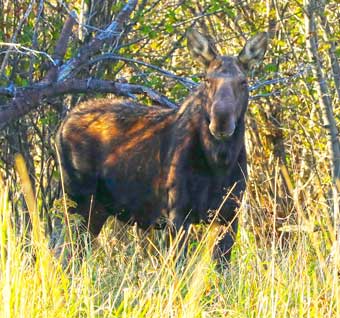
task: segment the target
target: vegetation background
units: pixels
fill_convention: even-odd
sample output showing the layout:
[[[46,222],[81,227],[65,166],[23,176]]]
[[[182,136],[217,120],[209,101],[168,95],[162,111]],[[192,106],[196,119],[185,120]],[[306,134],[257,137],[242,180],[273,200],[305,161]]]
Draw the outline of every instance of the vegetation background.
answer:
[[[311,0],[238,0],[139,1],[91,0],[68,1],[60,0],[0,0],[0,167],[2,178],[0,192],[0,317],[334,317],[340,317],[338,226],[339,222],[340,152],[338,127],[340,116],[340,5],[339,1]],[[197,227],[192,236],[190,257],[179,266],[174,259],[173,250],[165,251],[158,237],[148,251],[142,249],[133,230],[113,222],[101,234],[97,247],[87,247],[87,256],[82,263],[70,256],[72,233],[65,224],[68,217],[65,206],[70,204],[62,195],[61,178],[54,150],[53,137],[60,122],[71,108],[81,100],[98,97],[106,93],[136,98],[148,104],[156,102],[168,108],[180,104],[200,80],[201,70],[191,59],[186,46],[185,31],[194,26],[209,35],[222,54],[236,54],[250,36],[260,31],[268,31],[271,41],[264,63],[250,73],[251,101],[247,117],[247,140],[250,174],[247,193],[240,208],[241,226],[229,269],[216,271],[211,258],[211,249],[217,234],[213,227]]]

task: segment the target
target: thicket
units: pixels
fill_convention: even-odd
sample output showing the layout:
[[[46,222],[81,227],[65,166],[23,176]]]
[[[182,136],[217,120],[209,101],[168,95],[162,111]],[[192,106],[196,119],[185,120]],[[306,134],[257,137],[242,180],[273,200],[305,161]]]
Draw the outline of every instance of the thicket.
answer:
[[[249,37],[259,31],[267,31],[270,38],[270,45],[263,63],[250,73],[251,99],[247,116],[247,143],[250,175],[247,194],[242,206],[242,228],[256,244],[256,265],[260,266],[261,254],[266,260],[268,250],[284,253],[311,241],[302,254],[313,264],[318,260],[318,273],[322,273],[338,253],[336,232],[339,224],[340,160],[339,132],[340,108],[340,23],[340,7],[337,1],[298,0],[294,1],[277,0],[203,1],[127,1],[101,0],[94,1],[0,0],[0,166],[4,187],[8,193],[6,208],[19,233],[25,233],[32,223],[14,164],[16,153],[22,154],[28,169],[39,214],[49,235],[53,232],[55,200],[61,197],[60,174],[54,150],[53,138],[60,122],[71,108],[80,101],[109,94],[137,99],[147,104],[155,103],[168,107],[176,107],[195,87],[202,76],[200,66],[193,62],[186,47],[185,33],[188,28],[194,27],[209,35],[220,51],[225,54],[237,53]],[[333,297],[329,317],[334,313]]]

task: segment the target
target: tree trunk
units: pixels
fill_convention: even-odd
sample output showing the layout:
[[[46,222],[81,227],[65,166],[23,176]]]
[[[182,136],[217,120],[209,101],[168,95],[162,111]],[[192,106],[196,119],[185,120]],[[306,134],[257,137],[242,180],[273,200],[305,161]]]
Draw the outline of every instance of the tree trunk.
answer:
[[[317,91],[323,118],[322,118],[324,127],[327,131],[328,143],[328,147],[330,155],[330,166],[332,178],[332,198],[329,199],[333,201],[333,216],[337,239],[337,244],[333,246],[332,256],[339,255],[340,247],[340,234],[339,205],[340,181],[340,145],[338,135],[338,131],[335,120],[333,110],[332,100],[330,96],[330,90],[323,69],[322,61],[319,53],[318,46],[317,23],[316,16],[322,5],[319,1],[313,0],[305,0],[305,18],[306,40],[306,44],[309,56],[312,63],[312,67],[313,73],[316,79],[315,86]]]

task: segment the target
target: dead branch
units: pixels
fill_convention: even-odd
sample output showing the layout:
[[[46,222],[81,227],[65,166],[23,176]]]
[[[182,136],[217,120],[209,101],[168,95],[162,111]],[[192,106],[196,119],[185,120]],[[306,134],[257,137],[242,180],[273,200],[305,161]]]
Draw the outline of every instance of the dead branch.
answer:
[[[138,64],[152,69],[168,77],[176,80],[184,86],[190,89],[191,89],[198,86],[198,83],[195,82],[187,78],[180,76],[174,74],[157,66],[141,61],[121,56],[108,53],[104,54],[101,54],[101,55],[90,60],[88,64],[92,64],[105,60],[119,60],[124,61],[129,63]]]
[[[126,23],[137,5],[138,0],[129,0],[126,3],[113,21],[105,30],[98,32],[96,36],[87,44],[83,45],[75,56],[63,63],[63,59],[65,54],[70,36],[72,32],[72,28],[76,21],[75,14],[71,14],[65,23],[51,59],[52,62],[46,76],[40,81],[29,87],[17,89],[11,87],[5,88],[1,88],[0,92],[6,96],[12,95],[12,100],[5,104],[0,106],[0,129],[12,120],[17,119],[26,114],[40,105],[43,99],[65,94],[81,92],[111,92],[118,95],[131,96],[136,93],[141,94],[148,94],[150,98],[168,107],[177,107],[165,97],[148,88],[136,85],[121,84],[108,81],[72,79],[72,74],[74,70],[87,61],[102,48],[104,44],[111,44],[118,41]],[[17,46],[14,42],[13,47]]]
[[[327,263],[338,260],[340,248],[340,213],[339,209],[340,189],[340,146],[339,133],[335,119],[329,85],[327,81],[318,48],[317,18],[318,3],[316,0],[305,0],[305,5],[306,9],[305,16],[306,33],[308,37],[306,39],[309,56],[311,61],[314,62],[312,67],[313,73],[316,79],[315,83],[315,87],[318,94],[319,101],[322,112],[324,126],[327,132],[327,139],[330,162],[330,166],[333,186],[332,193],[333,206],[332,207],[332,216],[334,220],[336,239],[333,243],[331,252],[327,259]]]
[[[158,93],[152,89],[144,86],[125,83],[120,83],[113,81],[109,81],[89,78],[91,79],[69,79],[65,81],[57,82],[50,84],[42,84],[40,83],[30,87],[16,89],[16,94],[12,101],[0,107],[0,129],[4,127],[6,123],[15,118],[19,118],[27,113],[32,109],[32,105],[40,103],[44,100],[66,94],[87,93],[112,93],[116,95],[135,98],[134,94],[145,94],[157,103],[170,108],[177,108],[178,106],[172,102],[166,97]]]
[[[73,71],[79,67],[79,66],[88,61],[90,57],[99,51],[105,43],[112,43],[118,40],[123,29],[123,26],[127,21],[137,4],[138,0],[129,0],[117,16],[115,20],[104,30],[100,32],[87,44],[80,48],[79,52],[76,57],[72,58],[68,62],[61,66],[58,76],[58,82],[69,78]]]
[[[69,16],[64,25],[59,38],[55,47],[54,53],[52,57],[52,58],[54,62],[50,69],[45,77],[44,82],[50,83],[56,80],[57,79],[58,71],[58,67],[61,65],[67,49],[68,42],[72,32],[72,29],[76,21],[75,18],[75,12],[71,12],[70,16]]]

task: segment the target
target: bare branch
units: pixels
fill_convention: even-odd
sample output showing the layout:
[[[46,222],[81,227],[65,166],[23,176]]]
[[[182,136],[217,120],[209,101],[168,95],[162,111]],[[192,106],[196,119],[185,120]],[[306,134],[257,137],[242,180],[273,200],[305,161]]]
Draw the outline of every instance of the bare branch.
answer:
[[[311,65],[309,64],[300,64],[297,69],[292,75],[286,77],[280,76],[279,72],[276,77],[272,79],[265,80],[257,82],[253,85],[249,87],[249,91],[253,91],[265,86],[279,84],[286,84],[292,82],[293,80],[298,78],[309,72],[311,69]],[[288,72],[291,73],[293,72]]]
[[[0,95],[2,95],[12,97],[14,96],[14,94],[13,90],[9,89],[11,88],[4,87],[0,87]]]
[[[170,78],[172,78],[176,80],[186,87],[190,89],[191,89],[198,86],[199,84],[187,78],[180,76],[174,74],[168,71],[154,65],[141,61],[121,56],[108,53],[107,54],[103,54],[90,60],[88,64],[93,64],[99,62],[103,60],[111,59],[115,60],[119,60],[131,63],[139,64],[152,69]]]
[[[328,52],[329,50],[329,55],[331,63],[332,73],[338,97],[339,102],[340,100],[340,66],[335,52],[336,52],[337,43],[333,40],[332,39],[332,32],[329,23],[327,19],[327,15],[325,14],[325,10],[324,3],[321,7],[321,9],[317,11],[321,21],[321,25],[323,29],[324,33],[325,40],[329,43],[330,46]]]
[[[311,64],[300,64],[294,74],[292,70],[287,72],[293,75],[284,77],[276,73],[277,77],[270,79],[255,82],[254,84],[249,87],[249,91],[255,91],[262,87],[265,87],[270,85],[285,84],[290,84],[296,79],[302,76],[311,71]],[[173,78],[183,83],[187,83],[188,84],[183,84],[191,90],[200,85],[198,83],[194,82],[189,79],[184,77],[178,76],[168,71],[150,64],[137,60],[126,58],[121,56],[117,56],[110,54],[103,54],[91,60],[90,63],[93,63],[101,61],[103,56],[104,59],[109,58],[126,61],[139,64],[144,65],[151,68],[156,70],[168,77]],[[26,89],[30,90],[34,88],[35,86],[29,87],[15,87],[11,85],[7,87],[0,87],[0,95],[11,97],[16,96],[18,92],[22,92]],[[280,90],[273,90],[272,92],[250,96],[251,101],[252,100],[270,96],[276,96],[280,95]],[[144,92],[153,100],[157,101],[157,97],[156,99],[151,98],[152,93],[152,89],[144,86],[135,85],[129,84],[124,84],[128,87],[143,87]],[[168,106],[166,102],[159,102],[159,103],[168,107],[172,108],[172,106]],[[40,83],[35,85],[36,87],[41,87]],[[131,94],[137,93],[131,91]],[[123,84],[117,83],[118,86]],[[125,95],[129,97],[129,94]]]
[[[0,47],[3,46],[9,47],[12,49],[8,51],[5,54],[13,52],[13,49],[18,52],[24,54],[28,54],[26,53],[32,54],[38,56],[38,55],[42,55],[46,57],[54,64],[55,64],[55,62],[53,58],[50,55],[43,51],[40,51],[29,48],[22,45],[21,44],[4,42],[0,42]]]
[[[32,54],[45,54],[53,64],[44,79],[37,83],[29,87],[17,89],[10,87],[0,89],[0,95],[13,96],[13,100],[0,107],[0,128],[10,121],[24,115],[39,106],[43,99],[69,93],[86,92],[111,92],[120,95],[131,96],[134,94],[148,94],[150,98],[159,103],[168,107],[177,107],[165,97],[148,88],[142,86],[125,84],[95,80],[87,80],[69,79],[72,72],[81,65],[88,61],[90,57],[101,49],[104,44],[118,41],[125,24],[137,4],[138,0],[128,0],[115,19],[105,30],[101,31],[87,44],[80,48],[79,53],[64,64],[61,64],[67,48],[67,44],[71,34],[73,26],[77,19],[74,13],[71,13],[64,26],[52,57],[43,52],[32,50],[15,43],[6,43],[0,42],[0,45],[9,46],[17,50],[25,50]]]
[[[56,44],[53,56],[54,63],[53,65],[48,72],[43,81],[46,82],[51,82],[56,80],[57,78],[58,67],[61,65],[67,49],[68,42],[72,32],[72,29],[76,21],[75,18],[76,15],[75,12],[71,12],[62,29],[61,34]]]
[[[33,7],[34,1],[31,1],[25,13],[21,19],[11,39],[11,42],[16,42],[16,39],[19,33],[23,26],[23,24],[26,20],[31,12]],[[6,52],[6,53],[1,65],[0,70],[0,75],[3,75],[5,70],[10,52],[11,51]]]
[[[136,6],[138,1],[136,0],[129,0],[123,8],[119,13],[114,21],[103,31],[98,33],[96,37],[86,45],[81,48],[78,55],[70,60],[61,67],[58,76],[58,81],[63,81],[70,77],[71,73],[77,68],[81,65],[87,62],[91,56],[97,52],[103,45],[105,43],[113,42],[118,40],[122,31],[124,23],[126,23],[127,20]]]
[[[118,83],[114,81],[109,81],[94,79],[84,79],[86,80],[74,79],[70,79],[65,81],[48,84],[36,84],[30,87],[20,88],[16,89],[16,95],[10,102],[0,107],[0,129],[4,127],[11,120],[16,119],[26,114],[41,104],[43,100],[65,94],[86,93],[112,93],[119,96],[126,96],[135,98],[134,94],[145,94],[156,103],[169,108],[177,108],[178,106],[172,102],[165,96],[158,93],[152,89],[144,86],[124,83]]]

